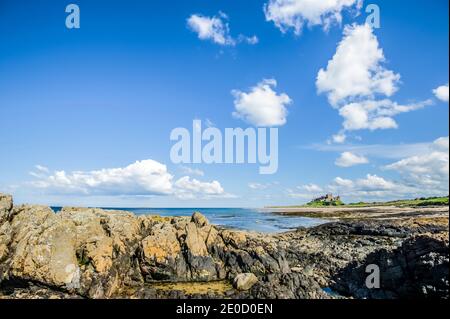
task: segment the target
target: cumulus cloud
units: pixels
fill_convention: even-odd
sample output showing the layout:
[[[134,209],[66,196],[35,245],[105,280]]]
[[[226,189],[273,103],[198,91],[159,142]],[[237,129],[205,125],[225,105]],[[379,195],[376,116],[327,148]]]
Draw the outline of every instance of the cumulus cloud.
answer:
[[[429,147],[429,152],[405,158],[389,165],[385,166],[385,169],[390,170],[394,170],[403,175],[404,178],[410,183],[424,187],[429,187],[434,188],[437,190],[448,191],[449,173],[449,137],[443,137],[434,141],[434,143]]]
[[[225,46],[234,46],[237,44],[242,42],[250,44],[257,44],[259,40],[255,35],[250,37],[243,35],[239,35],[237,39],[233,38],[230,33],[230,30],[228,22],[228,16],[220,11],[219,15],[210,17],[198,14],[194,14],[190,16],[187,20],[187,24],[189,28],[197,34],[199,39],[204,40],[208,40],[220,45]]]
[[[298,191],[291,189],[287,189],[287,196],[308,201],[323,193],[331,193],[342,196],[346,202],[359,201],[383,200],[405,198],[413,198],[425,196],[444,196],[448,194],[448,154],[447,156],[447,167],[442,166],[442,161],[437,165],[432,164],[436,169],[428,169],[427,175],[420,171],[420,178],[409,178],[401,180],[394,180],[374,174],[368,174],[364,177],[360,178],[352,179],[337,177],[330,183],[323,187],[316,185],[312,188],[301,186],[297,188],[302,191]],[[395,165],[396,170],[404,170],[409,175],[413,169],[415,172],[417,163],[411,164],[402,163],[401,165]],[[430,165],[429,158],[419,164],[420,167]],[[432,156],[431,162],[437,160]],[[440,176],[435,173],[442,174]],[[388,169],[394,169],[393,167]]]
[[[350,152],[342,152],[340,156],[335,162],[336,165],[342,167],[349,167],[357,165],[366,164],[369,162],[367,158],[366,157],[357,155]]]
[[[339,113],[344,119],[343,125],[344,129],[349,131],[354,130],[368,129],[370,130],[398,128],[398,125],[392,117],[399,114],[420,109],[432,104],[432,100],[428,100],[416,103],[405,105],[401,105],[388,99],[382,100],[369,100],[347,104],[339,109]]]
[[[199,196],[210,197],[224,195],[224,190],[221,185],[218,181],[206,182],[202,182],[194,178],[192,180],[189,176],[184,176],[176,181],[174,184],[175,190],[175,194],[178,198],[185,199],[191,199],[195,198]]]
[[[394,188],[396,184],[376,175],[374,175],[368,174],[365,179],[358,179],[355,184],[357,186],[362,190],[373,191],[379,191],[390,190]]]
[[[426,196],[443,196],[448,195],[449,189],[449,136],[439,138],[431,143],[424,143],[408,145],[403,149],[399,146],[396,154],[391,154],[389,147],[385,155],[386,148],[378,145],[371,146],[357,147],[355,149],[366,153],[380,156],[384,158],[396,158],[403,155],[408,155],[408,156],[382,167],[383,170],[397,173],[400,178],[394,180],[379,176],[375,174],[367,174],[365,178],[353,179],[347,179],[340,177],[336,177],[330,184],[323,188],[325,192],[330,192],[341,195],[348,199],[362,200],[379,199],[412,198]],[[395,153],[396,146],[391,149]]]
[[[287,106],[293,102],[288,95],[284,93],[279,94],[274,90],[277,85],[276,79],[265,79],[250,89],[250,92],[243,92],[239,90],[233,90],[232,93],[234,97],[235,112],[233,112],[233,116],[241,119],[253,125],[262,127],[275,126],[281,126],[286,124],[287,114],[288,116]]]
[[[338,194],[347,198],[353,198],[357,200],[365,200],[375,198],[394,198],[398,196],[403,196],[412,190],[408,187],[402,185],[373,174],[367,174],[365,178],[361,178],[353,180],[338,177],[327,187],[328,191]]]
[[[433,90],[434,95],[440,100],[444,102],[449,102],[449,85],[447,84],[445,85],[439,86],[439,87]]]
[[[272,22],[284,33],[291,29],[298,35],[302,30],[305,24],[310,27],[320,25],[327,31],[332,24],[340,24],[342,20],[342,11],[349,9],[353,9],[359,11],[362,5],[362,0],[328,0],[324,1],[298,0],[270,0],[265,4],[264,9],[266,20]]]
[[[346,26],[344,30],[344,37],[338,46],[335,54],[332,59],[328,62],[326,69],[320,69],[317,77],[316,84],[319,93],[327,93],[330,103],[335,106],[349,98],[360,97],[368,97],[372,98],[375,94],[381,94],[390,96],[398,90],[397,86],[401,76],[386,68],[382,65],[385,60],[383,51],[379,46],[378,41],[371,28],[367,23],[363,25],[356,25]]]
[[[420,109],[432,104],[430,100],[402,105],[389,99],[397,91],[400,80],[400,75],[385,67],[385,56],[372,29],[368,24],[360,25],[355,25],[346,26],[344,30],[344,37],[338,45],[334,56],[328,63],[326,68],[319,70],[316,81],[317,92],[327,95],[329,103],[335,108],[339,110],[339,114],[343,117],[343,131],[347,131],[368,129],[368,130],[391,129],[399,127],[393,116]],[[337,140],[333,138],[333,142],[341,142],[342,138]],[[343,136],[342,132],[335,136]]]
[[[168,173],[166,166],[158,162],[151,160],[143,160],[134,163],[123,168],[113,168],[89,171],[77,171],[69,173],[62,171],[57,171],[52,174],[42,177],[37,181],[31,184],[36,187],[67,193],[88,194],[118,194],[122,195],[165,194],[169,194],[172,190],[172,175]]]
[[[225,197],[229,196],[218,181],[204,182],[185,176],[173,182],[173,176],[168,171],[166,166],[156,161],[150,160],[138,161],[132,164],[122,168],[111,168],[89,171],[78,171],[72,172],[58,171],[51,173],[36,166],[37,171],[29,173],[37,179],[29,183],[33,187],[44,190],[51,194],[89,195],[100,195],[111,196],[116,195],[141,196],[172,195],[181,199],[192,198],[199,196],[206,198],[216,196],[221,196]]]
[[[336,177],[334,180],[335,185],[343,187],[349,188],[353,187],[354,184],[352,180],[346,179],[340,177]]]

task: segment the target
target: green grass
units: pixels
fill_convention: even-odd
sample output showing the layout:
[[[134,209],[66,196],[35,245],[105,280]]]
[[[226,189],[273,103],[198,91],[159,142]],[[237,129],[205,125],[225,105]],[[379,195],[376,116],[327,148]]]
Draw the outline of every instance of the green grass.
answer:
[[[340,200],[338,201],[327,202],[321,201],[313,201],[307,204],[306,205],[306,206],[311,207],[326,207],[337,206],[341,206],[346,205],[341,201]]]
[[[408,207],[412,207],[435,206],[445,206],[449,205],[449,196],[445,197],[440,197],[420,198],[408,200],[400,200],[384,202],[374,202],[370,203],[362,202],[348,204],[347,206],[352,207],[380,206],[387,206]]]
[[[305,205],[285,206],[273,206],[269,208],[289,208],[312,207],[331,207],[335,206],[346,207],[352,207],[385,206],[408,207],[415,207],[438,206],[449,206],[449,197],[447,196],[445,197],[437,197],[421,198],[406,200],[399,200],[383,202],[361,202],[345,204],[342,201],[329,203],[319,202],[311,202]]]

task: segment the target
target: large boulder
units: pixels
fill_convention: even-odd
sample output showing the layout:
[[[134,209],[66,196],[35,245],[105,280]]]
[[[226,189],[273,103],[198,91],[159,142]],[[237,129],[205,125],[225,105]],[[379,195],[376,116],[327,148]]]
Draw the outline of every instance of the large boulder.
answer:
[[[177,231],[171,224],[165,223],[160,223],[152,227],[150,234],[142,240],[143,263],[141,265],[142,270],[149,280],[188,280],[188,267],[183,256],[181,246],[177,236]]]
[[[141,221],[131,213],[120,211],[107,211],[100,209],[68,208],[63,208],[60,214],[63,219],[70,220],[75,224],[76,244],[76,254],[79,266],[81,270],[79,293],[95,298],[109,297],[117,293],[127,284],[140,284],[143,280],[136,261],[141,238]]]
[[[248,290],[254,286],[258,281],[258,278],[252,273],[243,273],[245,274],[240,274],[235,277],[233,283],[234,288],[238,289],[239,290]]]
[[[55,214],[50,208],[42,206],[20,206],[13,209],[11,214],[12,218],[10,222],[11,237],[9,245],[9,254],[8,259],[3,263],[7,265],[8,271],[7,276],[27,280],[39,281],[47,285],[74,291],[79,287],[80,281],[80,271],[76,257],[76,243],[75,226],[73,222]]]
[[[142,240],[142,245],[143,257],[141,261],[141,269],[148,279],[152,280],[193,281],[206,281],[222,279],[226,276],[223,263],[218,255],[212,256],[209,248],[213,249],[217,242],[217,230],[211,226],[205,217],[199,213],[195,213],[190,220],[183,218],[173,218],[168,222],[163,220],[152,225],[149,235]]]

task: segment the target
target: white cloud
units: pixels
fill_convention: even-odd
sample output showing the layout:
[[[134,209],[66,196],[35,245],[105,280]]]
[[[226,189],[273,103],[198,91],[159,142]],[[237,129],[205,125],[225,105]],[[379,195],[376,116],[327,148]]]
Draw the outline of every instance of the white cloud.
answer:
[[[312,184],[309,184],[298,186],[294,189],[286,189],[287,193],[288,196],[292,198],[310,200],[318,196],[325,191],[318,185],[314,184],[310,183]]]
[[[349,188],[353,187],[354,184],[352,180],[346,179],[344,179],[340,177],[336,177],[334,180],[334,183],[338,186]]]
[[[394,183],[376,175],[374,175],[368,174],[365,179],[358,179],[355,184],[358,188],[362,190],[373,191],[379,191],[390,190],[394,188],[395,184]]]
[[[369,129],[367,130],[392,129],[399,127],[394,118],[397,114],[409,112],[423,108],[434,103],[430,100],[402,105],[389,99],[397,91],[400,80],[400,75],[388,69],[384,66],[385,59],[383,51],[379,46],[378,40],[369,24],[345,26],[344,36],[337,48],[335,54],[326,67],[319,70],[316,81],[317,92],[327,94],[329,102],[333,107],[339,110],[339,114],[344,118],[343,129],[332,141],[336,143],[342,143],[342,134],[346,131]]]
[[[340,108],[339,113],[344,119],[343,125],[344,129],[349,131],[354,130],[368,129],[371,130],[397,128],[398,126],[396,122],[392,117],[398,114],[420,109],[432,104],[431,100],[424,101],[407,105],[400,105],[388,99],[382,100],[368,100],[360,102],[356,102],[348,104]]]
[[[364,178],[352,179],[337,177],[328,185],[320,187],[323,191],[343,196],[344,201],[364,201],[422,197],[429,196],[443,196],[448,195],[449,189],[449,136],[436,139],[430,143],[423,143],[391,145],[324,145],[317,149],[325,151],[337,151],[344,150],[349,148],[359,154],[369,155],[374,157],[398,160],[391,164],[380,167],[386,171],[391,171],[399,177],[394,180],[391,175],[390,179],[374,174],[367,174]],[[300,187],[305,191],[297,193],[292,190],[288,190],[288,196],[295,198],[311,199],[313,194],[304,187]]]
[[[280,184],[278,181],[274,181],[272,182],[262,183],[252,182],[248,183],[248,187],[251,189],[256,190],[263,190],[278,186]]]
[[[117,195],[138,196],[173,195],[178,198],[184,199],[193,198],[200,196],[204,198],[215,197],[231,197],[231,195],[226,193],[221,185],[218,181],[204,182],[185,176],[173,182],[173,177],[167,170],[167,166],[150,159],[148,160],[138,161],[123,168],[112,168],[89,171],[77,171],[69,173],[62,171],[57,171],[52,174],[45,174],[41,172],[34,172],[30,173],[38,180],[29,183],[32,187],[44,190],[50,194],[63,194],[97,196],[113,196]],[[191,170],[191,173],[203,174],[203,172]]]
[[[223,21],[226,17],[221,14],[218,16],[210,17],[194,14],[189,17],[188,21],[188,25],[192,30],[198,34],[199,39],[206,40],[210,40],[217,44],[224,45],[235,45],[235,41],[231,37],[229,34],[229,28],[228,24]]]
[[[367,158],[366,157],[357,155],[350,152],[342,152],[340,156],[335,162],[336,165],[342,167],[349,167],[362,164],[366,164],[369,162]]]
[[[238,40],[238,42],[241,42],[246,43],[251,45],[255,45],[259,43],[259,39],[256,35],[248,37],[250,36],[239,35]]]
[[[53,175],[41,176],[38,181],[32,182],[32,185],[36,187],[64,193],[89,194],[135,195],[152,194],[169,194],[172,190],[172,175],[167,172],[166,166],[158,162],[152,160],[136,161],[135,163],[123,168],[115,168],[87,171],[76,171],[69,173],[62,171],[56,171]]]
[[[181,171],[185,174],[190,175],[204,176],[204,172],[203,171],[199,169],[195,169],[187,166],[181,165],[183,166],[180,166]]]
[[[287,196],[288,196],[292,198],[299,199],[310,200],[315,196],[310,193],[300,193],[293,191],[295,190],[288,189],[287,192]]]
[[[315,184],[308,184],[300,187],[302,189],[306,190],[307,192],[316,193],[321,192],[324,190],[321,187]]]
[[[393,182],[377,175],[367,174],[366,177],[354,180],[346,179],[339,177],[335,178],[332,184],[327,187],[328,191],[349,198],[353,198],[364,201],[370,198],[378,197],[379,198],[383,197],[388,198],[406,194],[410,189],[404,186]]]
[[[248,187],[255,190],[264,190],[270,187],[271,185],[270,183],[264,184],[252,182],[250,183],[248,183]]]
[[[33,171],[29,172],[29,174],[37,178],[40,178],[46,175],[49,171],[50,170],[46,167],[41,165],[35,165],[35,171]]]
[[[248,93],[237,90],[233,90],[232,93],[235,99],[234,103],[236,111],[232,115],[256,126],[266,127],[269,126],[281,126],[285,124],[288,113],[286,106],[292,103],[292,101],[288,95],[284,93],[279,94],[273,90],[278,85],[275,79],[264,79],[264,80],[251,89]]]
[[[437,190],[448,191],[449,173],[449,137],[443,137],[436,140],[429,148],[429,152],[409,157],[386,166],[385,169],[397,171],[399,173],[410,183],[424,187],[433,187]]]
[[[189,17],[187,21],[188,26],[190,29],[198,34],[199,39],[204,40],[209,40],[217,44],[225,46],[234,46],[238,43],[244,42],[253,45],[258,43],[259,39],[255,36],[248,37],[243,35],[239,35],[237,40],[231,36],[228,22],[228,16],[220,11],[219,15],[211,17],[205,16],[198,14],[194,14]]]
[[[408,143],[396,144],[350,144],[346,145],[326,144],[315,144],[306,148],[319,151],[332,152],[342,152],[349,151],[370,157],[396,160],[420,154],[424,154],[429,152],[429,148],[432,143],[426,142],[424,143],[414,143],[406,144]]]
[[[441,137],[435,140],[431,146],[433,148],[437,150],[445,151],[448,152],[449,150],[449,138],[448,136],[446,137]]]
[[[388,96],[392,95],[398,90],[397,85],[400,79],[400,75],[386,69],[382,64],[385,60],[383,50],[379,47],[379,43],[370,26],[366,24],[362,25],[358,25],[346,26],[344,30],[344,37],[338,46],[335,54],[328,64],[326,69],[320,69],[317,77],[316,84],[319,93],[327,93],[330,102],[334,107],[350,98],[361,97],[373,98],[374,94],[382,94]]]
[[[206,182],[201,182],[196,179],[192,179],[188,176],[184,176],[176,181],[174,184],[175,190],[175,194],[178,198],[183,199],[192,199],[198,196],[203,196],[207,197],[216,196],[220,196],[225,194],[224,190],[221,185],[218,181]]]
[[[386,170],[394,171],[400,174],[403,179],[396,181],[388,180],[380,176],[369,174],[365,178],[354,180],[344,179],[338,176],[327,188],[328,191],[359,200],[365,200],[368,198],[412,198],[424,196],[443,196],[448,195],[449,189],[449,137],[442,137],[428,144],[426,151],[422,146],[417,149],[417,155],[410,156],[383,167]]]
[[[340,24],[342,20],[342,10],[354,8],[359,11],[362,4],[362,0],[276,0],[270,0],[264,7],[265,16],[267,21],[271,21],[284,33],[290,29],[294,30],[295,34],[300,34],[305,24],[310,27],[320,25],[326,30],[334,23]]]
[[[41,165],[37,165],[35,166],[36,170],[38,170],[40,172],[44,173],[48,173],[49,171],[50,170],[46,167]]]
[[[345,142],[347,138],[346,134],[344,133],[339,133],[332,136],[332,142],[339,144],[341,144]]]
[[[440,100],[444,102],[449,102],[449,85],[447,84],[445,85],[439,86],[439,87],[433,90],[434,95]]]

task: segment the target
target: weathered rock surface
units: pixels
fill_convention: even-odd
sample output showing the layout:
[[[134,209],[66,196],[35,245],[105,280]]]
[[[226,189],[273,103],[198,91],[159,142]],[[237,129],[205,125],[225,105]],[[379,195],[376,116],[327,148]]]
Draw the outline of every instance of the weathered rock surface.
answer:
[[[250,273],[246,273],[244,274],[240,274],[235,277],[233,281],[233,285],[236,289],[244,291],[248,290],[254,286],[258,281],[258,279],[254,274]]]
[[[276,235],[270,235],[231,230],[211,225],[203,215],[195,212],[191,218],[180,217],[136,216],[128,212],[86,208],[64,208],[56,214],[48,207],[27,205],[13,206],[11,196],[0,195],[0,298],[69,298],[73,297],[98,298],[331,298],[321,288],[330,287],[343,295],[361,298],[424,296],[436,298],[448,298],[448,226],[431,222],[417,222],[410,224],[395,224],[381,221],[359,222],[338,222]],[[367,291],[361,283],[366,277],[364,265],[377,261],[385,274],[384,287],[377,291]],[[399,286],[408,287],[402,290]]]
[[[393,249],[383,249],[372,253],[362,262],[353,262],[336,275],[334,288],[345,294],[361,298],[437,298],[448,297],[449,281],[449,254],[448,237],[421,235],[405,240],[400,247]],[[368,289],[364,282],[367,275],[366,270],[368,265],[375,265],[379,267],[380,273],[380,289]]]

